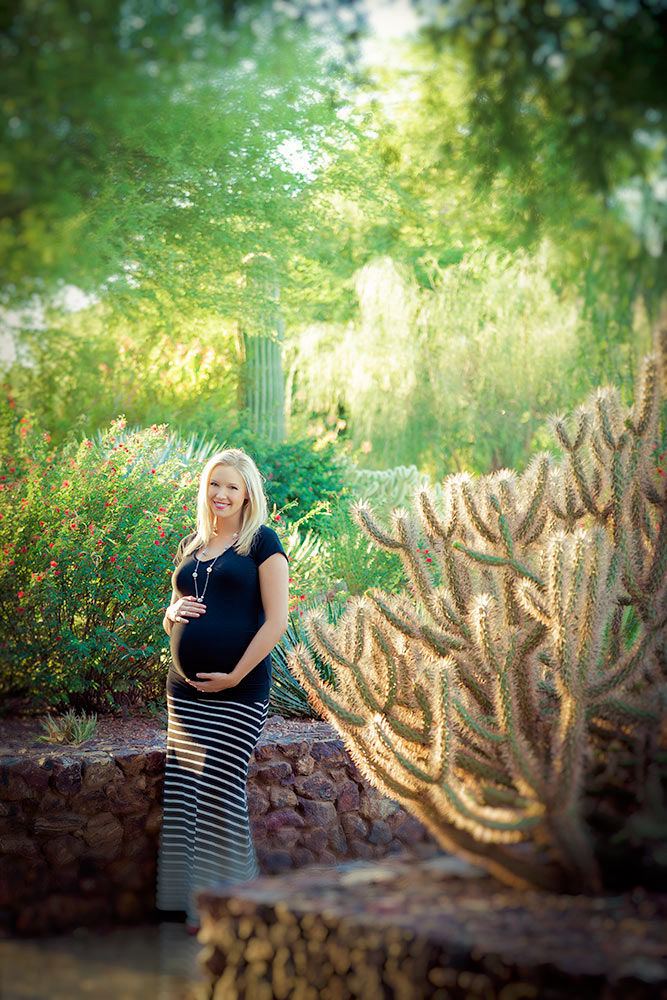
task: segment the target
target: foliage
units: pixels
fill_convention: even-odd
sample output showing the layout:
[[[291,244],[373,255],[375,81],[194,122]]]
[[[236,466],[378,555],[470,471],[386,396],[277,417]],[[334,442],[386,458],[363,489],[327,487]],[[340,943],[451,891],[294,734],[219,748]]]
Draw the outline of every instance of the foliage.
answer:
[[[166,422],[187,428],[202,428],[211,416],[227,415],[227,424],[236,415],[238,388],[233,332],[220,329],[219,319],[191,306],[187,318],[172,307],[168,323],[160,317],[159,311],[144,304],[130,318],[104,304],[94,305],[72,314],[53,308],[46,311],[41,322],[31,329],[28,321],[16,339],[17,358],[5,366],[5,376],[20,412],[30,412],[41,426],[48,427],[54,441],[65,441],[75,422],[80,434],[91,436],[123,412],[129,425],[147,425]]]
[[[623,866],[630,884],[656,874],[640,870],[659,827],[659,730],[665,707],[667,583],[667,508],[664,475],[658,475],[654,457],[667,372],[667,334],[663,336],[662,354],[647,357],[633,407],[624,408],[615,389],[599,389],[571,419],[553,418],[552,427],[563,456],[559,463],[543,452],[520,477],[507,470],[476,479],[464,474],[445,479],[441,504],[427,488],[416,492],[415,515],[396,511],[389,531],[381,527],[363,502],[357,508],[357,520],[378,547],[399,555],[415,592],[392,595],[378,590],[352,602],[336,628],[315,611],[305,620],[311,645],[333,667],[335,689],[322,680],[305,645],[295,649],[288,663],[322,715],[338,728],[366,777],[407,807],[431,829],[444,848],[471,858],[511,885],[595,891],[603,878],[618,883],[619,875],[607,866],[610,843],[625,836],[628,850]],[[623,787],[625,806],[601,825],[595,809],[603,803],[611,772],[622,770],[627,756],[635,758],[634,779]],[[419,532],[426,534],[443,585],[416,548]],[[631,823],[653,806],[655,821],[639,823]]]
[[[16,429],[12,450],[3,463],[8,471],[0,485],[0,546],[2,552],[0,606],[3,640],[0,650],[0,682],[4,695],[24,696],[28,704],[100,709],[154,695],[163,686],[166,640],[160,625],[176,545],[191,523],[195,488],[189,468],[172,455],[165,455],[166,429],[156,425],[126,437],[121,422],[110,426],[100,445],[73,440],[56,449],[49,447],[48,436],[23,417]]]
[[[516,251],[512,256],[482,249],[469,252],[445,269],[432,266],[433,286],[426,289],[390,259],[373,260],[358,274],[359,318],[342,329],[330,324],[306,327],[292,349],[300,375],[297,387],[299,405],[309,410],[344,413],[349,423],[348,436],[360,463],[383,467],[413,463],[436,478],[453,471],[523,466],[535,448],[547,445],[542,425],[551,411],[577,406],[590,390],[590,375],[627,369],[636,350],[648,340],[647,324],[615,333],[610,315],[606,316],[608,340],[599,341],[574,292],[554,287],[552,276],[553,249],[532,253]]]
[[[45,733],[37,737],[39,741],[64,744],[76,746],[92,738],[95,734],[97,727],[97,716],[84,713],[77,715],[74,711],[70,710],[59,718],[54,718],[49,712],[42,722]]]
[[[107,709],[160,700],[168,661],[168,640],[161,627],[162,610],[169,596],[169,576],[178,540],[193,529],[198,471],[219,443],[198,435],[184,440],[164,426],[128,429],[122,417],[94,439],[70,440],[58,447],[29,417],[16,418],[10,404],[0,408],[4,473],[0,478],[0,617],[3,639],[0,649],[0,690],[32,707],[71,705],[78,709]],[[326,581],[320,569],[320,539],[306,528],[321,510],[311,499],[311,509],[291,524],[275,508],[269,523],[278,531],[290,560],[291,586],[295,604],[316,597],[326,590]]]
[[[344,499],[331,505],[326,523],[323,549],[321,556],[321,567],[335,593],[338,587],[351,596],[362,594],[372,587],[381,587],[389,591],[393,591],[405,584],[405,576],[401,565],[395,554],[378,550],[359,528],[350,515],[350,499]]]
[[[667,74],[664,57],[664,38],[667,31],[667,4],[662,0],[628,0],[622,3],[595,2],[584,4],[565,2],[538,4],[520,0],[501,6],[491,0],[453,0],[440,6],[426,2],[423,7],[430,11],[430,36],[439,44],[450,44],[453,37],[470,59],[475,87],[471,94],[472,121],[480,158],[488,170],[503,170],[509,162],[518,173],[530,173],[535,159],[536,120],[542,126],[551,146],[541,145],[551,160],[559,156],[592,186],[606,191],[630,172],[641,173],[655,161],[655,147],[645,137],[661,133],[664,150],[664,116],[667,111]]]
[[[236,447],[241,447],[253,457],[264,478],[265,491],[269,502],[293,520],[295,516],[302,522],[305,517],[313,531],[319,532],[321,528],[321,518],[317,516],[322,504],[340,493],[344,485],[344,472],[340,457],[331,442],[318,443],[305,439],[292,439],[279,443],[268,442],[261,437],[251,435],[240,426],[229,431],[227,440]]]

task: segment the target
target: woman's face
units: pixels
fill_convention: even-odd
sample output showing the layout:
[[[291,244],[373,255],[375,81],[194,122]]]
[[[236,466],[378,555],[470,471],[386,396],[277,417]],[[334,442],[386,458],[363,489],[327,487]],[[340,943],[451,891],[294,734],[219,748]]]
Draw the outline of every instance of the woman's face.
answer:
[[[241,514],[245,503],[248,498],[248,492],[243,478],[239,471],[231,466],[222,465],[214,467],[209,481],[208,492],[208,499],[213,515],[217,520],[218,529],[222,528],[229,523],[231,530],[237,530],[240,525]]]

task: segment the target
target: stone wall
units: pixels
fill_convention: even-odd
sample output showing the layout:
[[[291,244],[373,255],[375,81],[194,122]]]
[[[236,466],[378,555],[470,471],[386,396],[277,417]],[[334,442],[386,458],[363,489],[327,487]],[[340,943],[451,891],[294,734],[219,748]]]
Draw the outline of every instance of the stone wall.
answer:
[[[440,856],[424,860],[387,859],[381,864],[356,861],[325,868],[304,870],[200,894],[202,960],[211,980],[189,991],[190,1000],[388,1000],[620,1000],[667,1000],[667,974],[665,900],[660,894],[633,893],[603,897],[567,896],[508,888],[457,857]]]
[[[86,924],[140,921],[154,913],[154,888],[161,816],[166,734],[157,734],[153,746],[102,749],[51,749],[45,754],[36,750],[0,754],[0,929],[6,933],[42,933]],[[312,863],[329,864],[352,858],[377,858],[406,850],[425,856],[436,848],[421,826],[394,803],[380,796],[361,776],[338,738],[262,738],[250,766],[248,793],[252,827],[262,873],[273,874]]]

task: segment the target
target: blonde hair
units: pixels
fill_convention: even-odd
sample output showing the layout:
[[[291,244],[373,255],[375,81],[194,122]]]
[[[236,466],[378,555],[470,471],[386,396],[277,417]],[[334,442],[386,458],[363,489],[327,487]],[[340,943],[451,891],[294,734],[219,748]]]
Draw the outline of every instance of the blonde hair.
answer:
[[[247,555],[257,532],[267,519],[267,505],[262,483],[262,477],[252,458],[240,449],[230,448],[216,454],[209,459],[203,469],[200,478],[197,501],[196,533],[193,539],[186,545],[181,554],[182,559],[200,547],[206,548],[215,532],[215,518],[211,510],[208,497],[209,484],[214,469],[220,466],[228,466],[237,470],[243,479],[248,493],[241,515],[241,529],[233,548],[241,555]]]

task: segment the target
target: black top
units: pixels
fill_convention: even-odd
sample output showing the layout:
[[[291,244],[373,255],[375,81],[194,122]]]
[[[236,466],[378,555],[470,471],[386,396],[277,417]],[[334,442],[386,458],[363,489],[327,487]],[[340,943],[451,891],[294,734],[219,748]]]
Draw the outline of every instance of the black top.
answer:
[[[261,526],[254,538],[248,556],[241,556],[232,546],[217,558],[210,575],[205,570],[214,563],[213,559],[197,561],[192,552],[183,562],[181,553],[194,535],[189,535],[181,541],[175,558],[176,568],[172,577],[172,585],[179,597],[195,595],[193,572],[198,567],[197,585],[200,595],[209,579],[204,600],[206,612],[198,618],[189,619],[186,623],[174,622],[170,639],[173,666],[170,676],[171,687],[175,682],[179,694],[191,698],[193,694],[206,699],[252,702],[268,699],[271,679],[271,661],[270,654],[250,671],[235,687],[218,692],[199,692],[183,682],[182,676],[195,680],[198,672],[231,673],[265,619],[261,598],[258,567],[275,552],[285,554],[277,534],[267,526]]]

